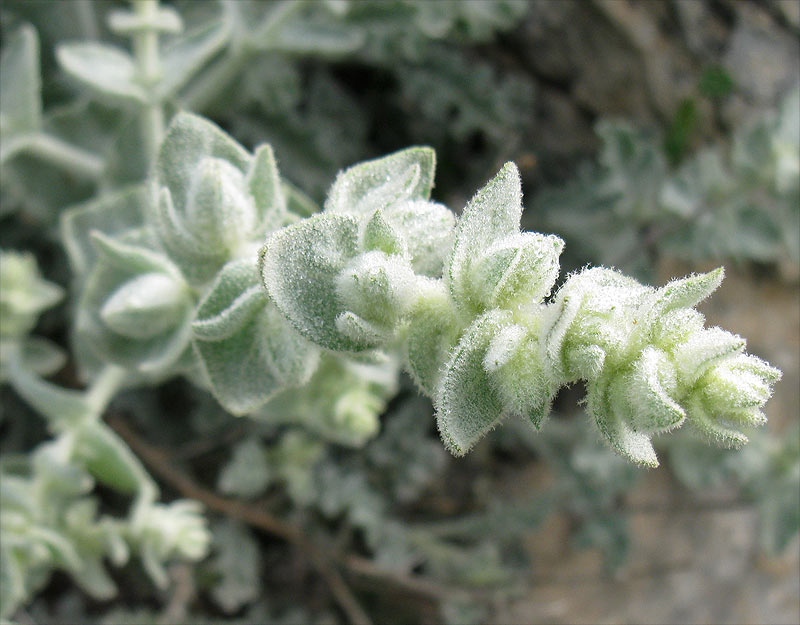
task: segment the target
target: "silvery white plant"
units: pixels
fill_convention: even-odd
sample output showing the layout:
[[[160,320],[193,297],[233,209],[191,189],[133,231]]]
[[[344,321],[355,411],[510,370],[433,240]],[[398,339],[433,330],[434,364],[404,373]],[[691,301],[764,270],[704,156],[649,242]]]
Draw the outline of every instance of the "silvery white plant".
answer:
[[[168,505],[157,503],[158,488],[131,450],[100,418],[125,374],[123,368],[106,367],[85,393],[59,388],[39,378],[60,369],[65,359],[60,350],[42,338],[29,335],[40,313],[60,300],[62,289],[42,279],[33,256],[6,251],[0,253],[0,373],[26,401],[46,418],[55,438],[40,444],[27,458],[4,457],[0,467],[0,563],[4,572],[0,586],[0,615],[5,618],[48,581],[51,572],[57,568],[68,572],[82,589],[99,600],[114,597],[117,588],[105,569],[104,559],[117,566],[125,564],[132,553],[140,555],[148,573],[159,586],[167,585],[165,563],[175,559],[200,559],[206,552],[210,538],[198,503],[191,501],[176,501]],[[98,514],[99,501],[92,491],[97,483],[133,499],[127,518]]]
[[[483,435],[510,414],[528,418],[538,429],[560,387],[583,379],[587,389],[587,410],[608,442],[619,453],[637,463],[652,466],[659,464],[650,439],[687,421],[719,443],[735,447],[747,442],[742,429],[766,421],[761,409],[781,373],[758,358],[744,353],[745,340],[718,328],[704,328],[704,317],[693,308],[719,286],[723,269],[674,281],[656,290],[607,268],[593,268],[571,275],[548,301],[557,278],[563,242],[557,237],[520,232],[521,190],[518,169],[510,162],[472,198],[457,221],[444,207],[429,200],[434,174],[434,156],[427,148],[413,148],[351,168],[338,176],[329,193],[324,212],[274,233],[261,251],[260,268],[264,288],[286,318],[305,337],[326,349],[354,353],[380,349],[403,353],[405,365],[423,391],[434,399],[439,429],[446,446],[456,455],[464,455]]]

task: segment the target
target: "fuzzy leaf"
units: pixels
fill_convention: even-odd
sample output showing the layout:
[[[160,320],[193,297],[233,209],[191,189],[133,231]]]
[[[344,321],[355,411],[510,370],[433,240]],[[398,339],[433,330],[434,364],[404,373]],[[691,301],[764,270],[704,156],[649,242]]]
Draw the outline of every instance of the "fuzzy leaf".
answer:
[[[293,331],[264,294],[258,285],[258,274],[254,265],[246,260],[229,263],[223,270],[198,308],[197,319],[193,325],[195,339],[194,346],[215,397],[226,409],[235,414],[243,414],[251,412],[265,403],[277,392],[288,386],[297,386],[307,381],[316,367],[318,355],[316,349]]]
[[[85,464],[88,471],[99,481],[123,493],[138,493],[150,479],[139,460],[121,439],[102,422],[90,421],[85,423],[78,429],[75,444],[75,453]]]
[[[265,232],[270,232],[280,227],[285,223],[287,210],[285,198],[273,150],[270,145],[262,145],[256,149],[252,165],[247,177],[247,186],[254,200],[256,209],[258,229]]]
[[[403,239],[387,220],[382,210],[376,210],[365,226],[363,238],[363,246],[366,251],[380,251],[387,255],[405,255],[405,243]]]
[[[638,431],[652,434],[669,430],[680,425],[687,415],[684,410],[673,398],[677,390],[677,382],[674,369],[664,353],[649,346],[643,352],[639,359],[633,364],[631,373],[626,376],[621,376],[623,397],[620,402],[629,405],[628,422]]]
[[[83,279],[96,260],[96,251],[90,235],[95,230],[113,237],[142,225],[149,196],[146,187],[137,185],[108,195],[104,195],[97,199],[68,209],[61,216],[61,238],[69,259],[72,274],[79,279]]]
[[[194,233],[189,231],[175,208],[169,189],[162,188],[159,194],[154,215],[154,230],[168,255],[180,269],[183,276],[192,284],[202,284],[213,278],[229,257],[229,251],[203,243]]]
[[[456,342],[461,328],[458,326],[456,312],[446,290],[440,281],[431,281],[423,283],[424,293],[419,297],[408,315],[409,321],[405,341],[408,366],[415,381],[429,397],[433,397],[438,387],[442,364],[449,359],[449,352]]]
[[[538,429],[550,410],[553,392],[550,382],[546,375],[537,336],[521,326],[516,324],[501,328],[492,339],[485,354],[483,362],[484,369],[489,372],[492,383],[497,388],[503,403],[505,412],[527,418]]]
[[[647,319],[643,321],[643,325],[648,327],[662,318],[668,313],[680,308],[692,308],[705,299],[718,288],[724,277],[724,269],[721,267],[713,271],[703,274],[696,274],[685,278],[672,281],[653,293],[653,305],[646,313]]]
[[[262,50],[305,56],[309,55],[327,57],[338,57],[352,53],[362,46],[366,39],[364,33],[345,24],[325,23],[316,23],[300,20],[286,25],[269,37],[253,37],[254,46]]]
[[[460,306],[469,306],[471,289],[469,270],[473,262],[493,243],[510,235],[518,234],[521,211],[521,185],[518,171],[514,163],[507,163],[494,178],[485,185],[468,203],[456,226],[455,240],[446,270],[448,286],[455,302]]]
[[[339,173],[329,193],[325,203],[325,211],[370,216],[375,210],[385,208],[392,203],[409,200],[427,200],[432,189],[435,166],[435,154],[431,148],[415,147],[403,150],[382,158],[361,163]]]
[[[264,287],[282,313],[302,335],[320,346],[337,351],[361,351],[375,347],[378,343],[373,340],[355,340],[343,334],[337,327],[337,317],[346,311],[338,294],[336,281],[342,270],[358,253],[358,222],[349,215],[321,214],[284,228],[270,237],[261,252],[260,269]]]
[[[221,272],[198,307],[195,320],[192,325],[195,338],[206,341],[218,341],[229,337],[237,331],[267,304],[267,300],[258,283],[258,275],[254,264],[248,260],[230,262]]]
[[[512,235],[495,242],[486,249],[482,257],[473,263],[469,276],[469,287],[472,294],[472,304],[478,308],[492,309],[497,307],[511,309],[521,304],[539,303],[548,295],[559,273],[559,263],[558,258],[563,247],[563,241],[558,237],[526,232]]]
[[[644,466],[655,467],[659,465],[652,443],[648,434],[634,430],[625,420],[625,413],[620,411],[614,400],[614,394],[618,398],[623,394],[619,392],[610,393],[608,380],[602,378],[598,381],[591,382],[588,386],[587,403],[588,412],[594,417],[600,431],[615,451],[631,461]]]
[[[392,333],[399,317],[404,314],[414,300],[417,280],[410,266],[400,256],[389,256],[379,251],[372,251],[360,255],[345,266],[336,279],[336,290],[346,311],[351,311],[378,328],[383,328],[387,336]]]
[[[181,282],[168,274],[157,272],[150,272],[137,276],[120,286],[103,305],[100,311],[100,318],[114,331],[129,338],[148,339],[164,332],[179,322],[185,302]]]
[[[455,216],[446,206],[430,201],[417,200],[408,202],[401,202],[391,205],[386,212],[386,218],[403,236],[412,266],[417,273],[436,278],[441,276],[444,261],[450,252],[454,236]]]
[[[97,265],[88,277],[79,305],[76,326],[76,335],[86,346],[106,360],[144,373],[157,374],[165,373],[177,363],[187,348],[191,334],[191,320],[194,313],[191,298],[176,267],[161,255],[144,248],[113,240],[96,231],[93,236],[99,257]],[[162,331],[149,338],[143,339],[122,335],[106,324],[101,315],[104,306],[119,288],[142,275],[151,273],[158,273],[175,282],[177,291],[183,295],[180,304],[176,304],[176,312],[173,323]]]
[[[141,105],[148,102],[148,92],[136,81],[136,70],[133,59],[126,51],[110,45],[91,42],[72,42],[59,45],[56,50],[56,57],[63,69],[71,76],[103,97]]]
[[[436,396],[437,424],[445,446],[456,456],[464,456],[472,446],[499,422],[504,415],[504,406],[500,396],[484,366],[484,360],[492,339],[509,321],[510,314],[499,311],[492,311],[480,317],[465,331],[444,369]]]
[[[173,40],[162,52],[163,76],[158,86],[160,95],[165,98],[172,97],[195,76],[212,57],[224,47],[228,40],[229,33],[224,21],[211,21]]]
[[[239,245],[255,234],[256,214],[252,198],[247,192],[243,173],[227,161],[219,158],[208,157],[201,160],[193,173],[189,191],[184,224],[204,247],[236,251]]]
[[[0,131],[6,144],[20,135],[37,131],[41,123],[41,87],[39,49],[39,40],[35,29],[29,25],[23,25],[11,34],[3,47],[0,57],[0,70],[5,86],[0,93]],[[2,161],[8,158],[12,152],[4,145]]]
[[[717,327],[702,330],[693,335],[685,342],[676,347],[674,351],[675,365],[682,382],[688,386],[692,386],[702,375],[712,367],[723,360],[743,350],[746,344],[745,340],[737,335],[732,334]]]
[[[212,158],[226,161],[246,176],[253,159],[240,145],[214,124],[198,116],[187,113],[179,113],[173,119],[168,128],[157,159],[156,174],[159,185],[168,187],[176,211],[180,215],[184,215],[189,198],[190,189],[198,166],[203,159]]]

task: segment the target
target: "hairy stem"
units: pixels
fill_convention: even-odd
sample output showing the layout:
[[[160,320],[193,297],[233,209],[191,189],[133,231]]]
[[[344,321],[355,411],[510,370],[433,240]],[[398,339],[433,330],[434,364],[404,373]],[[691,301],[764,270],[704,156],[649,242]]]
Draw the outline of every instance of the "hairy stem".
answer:
[[[150,159],[154,161],[164,133],[164,117],[161,99],[156,95],[154,87],[161,80],[161,67],[158,43],[158,31],[154,28],[143,28],[136,32],[133,39],[134,53],[136,61],[139,80],[150,92],[150,100],[143,109],[141,119],[143,139]],[[153,19],[158,10],[158,0],[137,0],[135,4],[135,10],[145,20]]]
[[[105,166],[101,158],[92,153],[70,144],[52,135],[42,132],[38,132],[27,141],[26,147],[28,152],[80,177],[96,180],[102,176]]]

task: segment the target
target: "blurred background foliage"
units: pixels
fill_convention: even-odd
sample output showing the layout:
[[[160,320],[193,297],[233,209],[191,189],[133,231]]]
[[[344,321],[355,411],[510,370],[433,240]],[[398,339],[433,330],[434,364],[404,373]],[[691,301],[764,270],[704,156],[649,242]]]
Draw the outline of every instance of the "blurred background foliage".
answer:
[[[767,426],[740,452],[713,449],[685,434],[662,442],[667,462],[650,473],[631,466],[600,443],[572,407],[581,389],[569,389],[542,433],[512,423],[493,434],[465,459],[450,459],[439,442],[429,405],[405,377],[397,390],[377,379],[349,400],[381,415],[379,432],[344,434],[341,423],[353,413],[326,404],[324,393],[280,398],[266,407],[263,418],[235,420],[204,393],[182,380],[124,393],[111,406],[138,430],[142,447],[130,444],[148,465],[146,449],[167,450],[168,460],[205,492],[225,496],[224,504],[211,511],[212,555],[196,566],[175,564],[163,592],[145,580],[136,561],[109,572],[121,593],[116,599],[88,598],[63,572],[44,576],[25,592],[37,595],[11,616],[20,622],[168,623],[339,623],[347,620],[307,561],[309,554],[234,512],[241,504],[268,513],[336,555],[347,580],[377,623],[409,622],[796,621],[800,470],[799,390],[800,147],[800,5],[791,1],[488,1],[334,0],[274,2],[179,0],[171,4],[185,22],[182,33],[164,37],[163,57],[176,68],[168,105],[207,115],[250,149],[263,142],[273,144],[283,176],[319,203],[338,169],[413,144],[433,145],[438,157],[435,198],[457,210],[507,159],[517,161],[524,177],[526,229],[557,233],[566,240],[565,267],[605,263],[652,283],[724,263],[730,269],[726,285],[705,312],[711,320],[749,337],[752,351],[784,369]],[[33,252],[43,277],[68,291],[71,281],[56,228],[63,209],[145,177],[148,158],[138,136],[129,93],[103,100],[55,59],[57,45],[75,39],[123,43],[106,25],[118,2],[5,0],[0,15],[3,51],[0,247]],[[43,286],[32,352],[39,371],[70,387],[78,381],[69,352],[69,298],[52,308],[56,286]],[[26,462],[26,480],[54,479],[36,473],[48,434],[42,421],[8,387],[2,387],[1,447],[4,468]],[[100,486],[82,506],[119,509],[118,495]],[[78,150],[67,167],[40,145],[50,139]],[[194,495],[150,465],[168,497]],[[349,375],[332,364],[315,383],[321,390]],[[9,293],[10,260],[3,258],[3,294]],[[77,467],[75,498],[88,492]],[[735,582],[738,602],[720,600]],[[77,531],[81,508],[75,508],[69,531]],[[106,526],[97,525],[92,540],[102,542]],[[19,485],[5,477],[4,496]],[[76,572],[61,560],[50,568]],[[92,155],[106,164],[99,177]]]

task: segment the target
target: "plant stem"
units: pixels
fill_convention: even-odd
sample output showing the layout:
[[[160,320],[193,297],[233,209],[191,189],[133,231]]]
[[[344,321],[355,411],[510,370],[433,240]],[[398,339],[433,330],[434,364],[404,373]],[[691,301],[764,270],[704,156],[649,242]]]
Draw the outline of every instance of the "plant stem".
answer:
[[[95,180],[102,176],[105,166],[103,160],[94,154],[70,144],[56,137],[44,132],[38,132],[30,137],[26,143],[25,149],[31,153],[64,169],[79,176]]]
[[[109,424],[141,459],[158,475],[184,496],[199,501],[211,509],[242,521],[269,533],[280,537],[289,542],[302,551],[317,571],[325,580],[335,599],[353,625],[371,625],[371,620],[345,582],[332,557],[309,539],[296,527],[271,516],[262,508],[239,501],[226,498],[205,489],[188,476],[173,467],[169,457],[161,450],[151,445],[137,434],[119,418],[107,419]]]
[[[162,103],[154,88],[161,79],[161,65],[159,56],[158,31],[152,27],[138,30],[133,36],[133,43],[139,81],[150,92],[150,100],[143,110],[141,119],[143,139],[150,161],[154,161],[164,133],[164,119]],[[152,21],[158,10],[158,0],[135,0],[135,11],[146,21]]]
[[[99,416],[103,413],[115,394],[121,386],[127,374],[126,370],[115,365],[106,365],[91,385],[86,394],[86,398],[93,410],[95,415]]]

